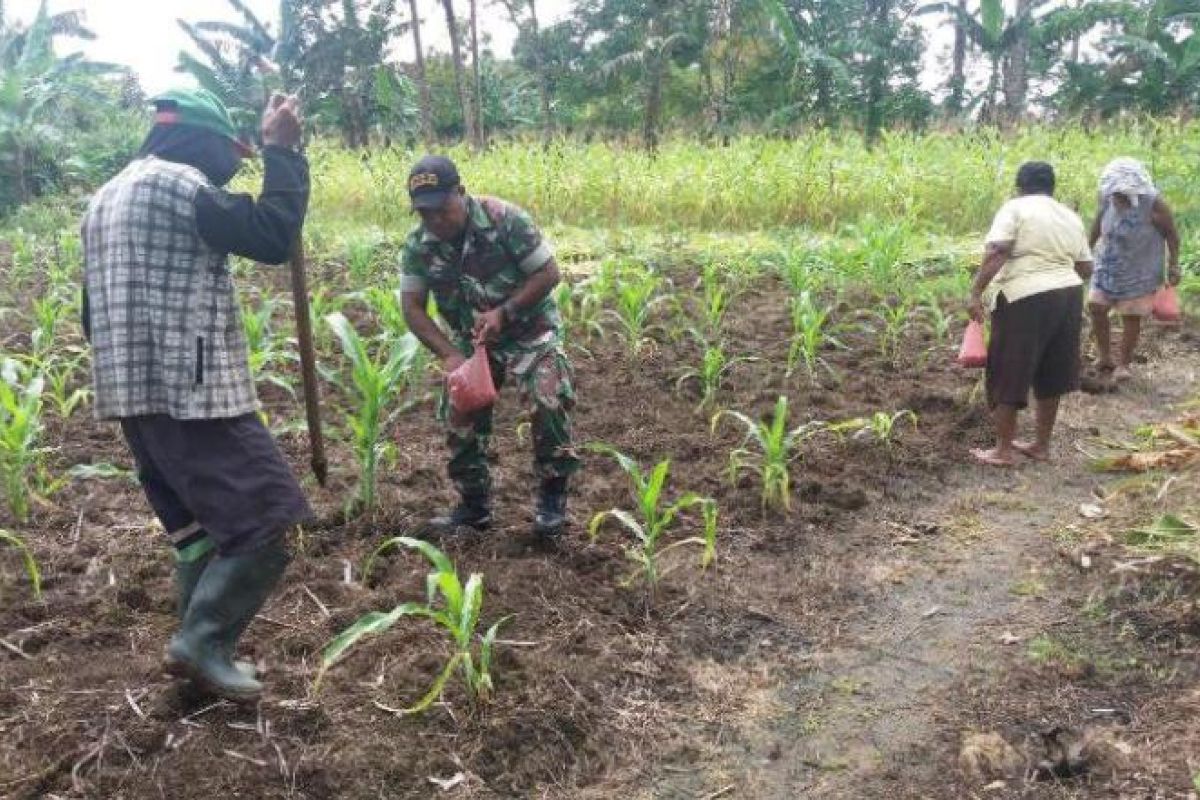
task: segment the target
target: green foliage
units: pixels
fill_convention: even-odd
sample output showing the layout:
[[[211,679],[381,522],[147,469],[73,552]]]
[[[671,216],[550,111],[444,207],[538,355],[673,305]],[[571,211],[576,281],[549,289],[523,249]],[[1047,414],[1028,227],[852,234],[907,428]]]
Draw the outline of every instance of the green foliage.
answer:
[[[677,380],[676,387],[680,388],[687,383],[693,383],[698,387],[700,398],[697,407],[698,411],[711,412],[715,407],[718,392],[730,371],[739,363],[756,360],[749,357],[729,358],[718,341],[717,343],[705,346],[698,366],[684,371]]]
[[[831,307],[818,307],[807,290],[789,299],[789,306],[792,330],[787,357],[787,375],[791,375],[799,364],[803,364],[810,379],[815,378],[817,367],[822,366],[829,370],[828,364],[821,358],[820,353],[827,344],[841,345],[836,339],[829,335],[829,322],[832,311]]]
[[[372,356],[367,342],[340,312],[333,312],[325,318],[338,340],[351,368],[350,374],[355,403],[352,412],[347,415],[347,423],[351,431],[354,452],[359,466],[359,481],[357,494],[353,502],[361,511],[373,512],[376,502],[376,486],[378,469],[381,463],[387,463],[395,447],[383,437],[392,417],[403,410],[403,406],[389,407],[405,390],[418,372],[420,344],[411,333],[391,340]]]
[[[318,689],[327,671],[363,638],[386,631],[404,616],[418,616],[432,620],[446,632],[453,652],[426,694],[414,705],[403,711],[408,714],[422,712],[440,697],[448,680],[457,668],[472,700],[487,702],[495,688],[491,674],[492,651],[499,629],[511,616],[498,620],[479,638],[477,633],[483,606],[483,576],[474,572],[463,585],[453,564],[443,552],[428,542],[408,537],[393,537],[383,542],[371,553],[363,567],[363,581],[368,580],[374,563],[386,551],[401,546],[416,550],[428,559],[435,569],[426,576],[426,601],[402,603],[388,612],[372,612],[362,617],[335,637],[322,651],[320,667],[313,688]]]
[[[41,445],[44,378],[29,365],[6,357],[0,364],[0,485],[13,516],[20,522],[29,517],[32,496],[45,486],[42,473],[42,460],[45,450]]]
[[[668,299],[663,296],[656,296],[663,284],[663,279],[650,269],[634,264],[624,264],[616,272],[611,294],[607,301],[612,305],[606,311],[606,316],[613,321],[616,334],[625,344],[627,352],[631,360],[637,359],[653,341],[649,334],[654,327],[651,322],[655,308]]]
[[[900,422],[907,420],[914,429],[919,421],[917,415],[910,410],[906,409],[893,413],[878,411],[866,417],[860,417],[827,424],[824,428],[840,438],[848,435],[856,439],[871,438],[890,447],[898,433]]]
[[[729,467],[730,478],[735,482],[744,470],[759,475],[762,487],[762,509],[786,510],[790,508],[790,464],[801,456],[800,443],[824,429],[826,424],[819,422],[807,423],[791,429],[787,429],[789,413],[787,397],[780,396],[775,405],[773,414],[769,420],[755,420],[740,412],[727,410],[713,415],[711,427],[716,431],[722,419],[728,416],[742,425],[745,433],[742,445],[731,452]]]
[[[41,574],[36,560],[30,548],[21,538],[5,530],[0,529],[0,544],[5,544],[16,549],[21,556],[26,574],[30,582],[35,599],[41,599],[42,592],[41,585]]]
[[[594,540],[607,519],[614,519],[635,537],[635,543],[625,548],[626,556],[640,567],[629,580],[640,573],[652,592],[663,575],[659,559],[671,550],[684,545],[698,545],[702,547],[701,568],[707,567],[715,557],[717,526],[717,507],[714,500],[688,492],[669,505],[665,499],[664,494],[670,464],[669,460],[660,461],[648,472],[644,472],[637,462],[608,445],[591,443],[588,449],[612,457],[631,480],[636,508],[634,513],[616,507],[594,515],[589,525],[589,535]],[[700,507],[704,524],[702,536],[678,540],[665,547],[660,547],[660,541],[681,512],[692,507]]]

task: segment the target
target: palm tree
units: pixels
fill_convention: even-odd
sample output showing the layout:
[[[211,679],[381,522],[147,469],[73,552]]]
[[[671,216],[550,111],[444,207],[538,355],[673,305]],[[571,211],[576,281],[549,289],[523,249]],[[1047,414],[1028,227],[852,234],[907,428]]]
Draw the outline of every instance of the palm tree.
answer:
[[[80,52],[59,58],[53,47],[55,37],[95,38],[83,25],[80,11],[49,15],[44,0],[32,24],[26,30],[7,24],[0,5],[0,173],[5,179],[0,184],[13,187],[13,195],[7,199],[0,191],[0,204],[26,202],[34,196],[33,173],[40,160],[54,160],[47,153],[64,137],[64,108],[71,102],[100,102],[89,81],[82,79],[112,74],[118,70],[112,65],[87,61]]]
[[[453,0],[441,0],[447,23],[447,27],[450,39],[454,71],[455,85],[464,122],[465,132],[470,138],[473,147],[480,148],[483,144],[475,138],[477,129],[472,101],[468,96],[463,76],[463,62],[457,21],[454,14]]]
[[[433,124],[431,92],[428,82],[420,30],[421,22],[418,12],[416,0],[409,0],[415,57],[415,79],[419,92],[419,103],[422,137],[427,147],[433,145],[435,138]]]
[[[189,74],[204,88],[220,98],[229,110],[237,126],[245,132],[252,131],[265,98],[267,77],[272,71],[268,66],[270,57],[276,47],[276,41],[265,26],[241,0],[228,0],[229,4],[242,16],[242,24],[220,21],[203,21],[192,23],[182,19],[176,21],[199,52],[199,57],[183,50],[178,55],[177,71]]]
[[[919,8],[917,14],[941,13],[949,16],[967,37],[990,60],[990,75],[980,115],[982,121],[999,121],[1000,111],[997,95],[1003,87],[1005,100],[1004,113],[1010,121],[1024,113],[1025,96],[1028,84],[1028,53],[1031,30],[1035,21],[1035,13],[1051,0],[1018,0],[1016,13],[1010,17],[1006,15],[1003,0],[980,0],[978,14],[971,14],[962,3],[953,5],[948,2],[933,3]],[[1001,79],[1003,73],[1005,80],[1002,88]]]
[[[536,0],[498,0],[504,7],[514,27],[521,33],[527,33],[532,44],[532,53],[541,109],[544,141],[548,142],[553,137],[554,127],[551,105],[550,84],[537,9]],[[522,6],[528,7],[529,15],[528,23],[523,22],[521,10]]]

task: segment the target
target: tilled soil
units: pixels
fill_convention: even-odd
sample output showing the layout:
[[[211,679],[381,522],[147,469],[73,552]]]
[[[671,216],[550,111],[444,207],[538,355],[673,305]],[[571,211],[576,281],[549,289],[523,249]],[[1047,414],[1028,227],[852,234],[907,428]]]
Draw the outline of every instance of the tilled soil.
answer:
[[[580,400],[576,421],[579,440],[606,442],[644,462],[671,458],[670,497],[690,490],[717,499],[721,515],[717,563],[703,573],[686,547],[668,555],[670,573],[653,593],[629,576],[625,534],[607,527],[591,542],[585,528],[593,512],[631,504],[626,477],[607,459],[590,455],[572,495],[573,530],[557,548],[546,549],[527,535],[534,486],[514,394],[503,394],[494,438],[499,525],[487,534],[439,541],[461,572],[485,575],[484,624],[512,614],[497,646],[492,702],[474,706],[454,679],[434,708],[415,717],[396,713],[424,694],[450,650],[429,623],[411,618],[357,647],[313,689],[321,647],[359,615],[423,597],[427,564],[413,553],[393,552],[364,586],[358,569],[376,544],[388,536],[421,533],[421,522],[452,499],[444,474],[444,448],[428,400],[402,415],[391,431],[399,459],[381,478],[381,507],[372,517],[344,520],[341,510],[354,482],[352,460],[336,431],[330,436],[333,476],[326,490],[305,479],[321,522],[295,538],[296,557],[282,586],[251,627],[242,650],[266,670],[267,696],[253,709],[215,703],[162,675],[161,654],[175,624],[168,553],[137,485],[125,478],[71,481],[20,530],[34,546],[45,575],[45,598],[30,600],[16,558],[0,561],[0,792],[3,796],[392,798],[459,797],[789,797],[821,789],[825,796],[965,796],[951,766],[968,685],[991,679],[985,643],[1026,609],[1007,589],[1040,561],[1038,532],[1083,489],[1075,459],[1005,475],[966,464],[966,449],[989,436],[976,378],[952,365],[953,344],[910,335],[899,364],[883,363],[860,332],[841,336],[848,349],[825,352],[834,374],[783,376],[787,329],[782,290],[768,283],[740,297],[726,326],[729,353],[759,358],[736,366],[719,402],[752,415],[768,414],[780,393],[790,397],[794,424],[910,408],[920,419],[889,443],[811,439],[794,465],[791,511],[763,513],[756,481],[727,479],[728,454],[741,438],[731,425],[712,432],[694,397],[675,387],[680,369],[698,359],[695,345],[667,340],[633,360],[613,338],[593,341],[574,356]],[[51,432],[56,472],[78,463],[130,464],[115,428],[78,416]],[[293,400],[272,386],[262,390],[271,424],[302,418]],[[306,438],[292,426],[279,439],[297,474],[307,471]],[[326,418],[337,430],[344,394],[326,384]],[[1067,437],[1098,423],[1087,414],[1070,412]],[[684,516],[675,537],[698,532],[699,519]],[[1160,350],[1185,351],[1176,334],[1164,334]],[[997,545],[997,523],[1021,532]],[[997,518],[987,508],[1017,502]]]

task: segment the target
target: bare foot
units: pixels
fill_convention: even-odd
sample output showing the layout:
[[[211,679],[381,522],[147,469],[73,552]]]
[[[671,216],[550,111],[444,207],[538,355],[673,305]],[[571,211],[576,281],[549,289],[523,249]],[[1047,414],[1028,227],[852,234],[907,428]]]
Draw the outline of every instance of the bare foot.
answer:
[[[1115,368],[1112,375],[1115,382],[1127,382],[1133,379],[1134,376],[1133,371],[1128,365],[1122,365]]]
[[[1040,446],[1035,443],[1022,441],[1017,441],[1013,443],[1013,448],[1018,452],[1034,461],[1044,462],[1049,460],[1049,454],[1048,449]]]
[[[971,449],[971,455],[978,461],[986,465],[998,467],[1011,467],[1015,466],[1014,460],[1010,456],[1003,453],[994,448],[990,449]]]

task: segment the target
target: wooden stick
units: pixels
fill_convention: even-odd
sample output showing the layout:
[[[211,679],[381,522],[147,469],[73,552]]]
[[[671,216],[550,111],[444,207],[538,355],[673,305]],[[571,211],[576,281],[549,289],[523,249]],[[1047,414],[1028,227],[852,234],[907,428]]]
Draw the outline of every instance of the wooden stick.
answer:
[[[315,353],[313,341],[309,301],[305,271],[305,259],[302,236],[297,236],[290,261],[292,289],[297,329],[297,337],[300,356],[304,399],[310,443],[311,467],[319,484],[324,488],[327,480],[327,466],[321,424],[319,402],[319,387],[317,382]]]

